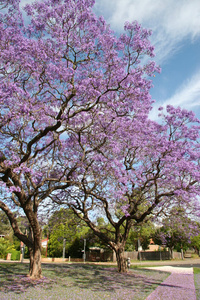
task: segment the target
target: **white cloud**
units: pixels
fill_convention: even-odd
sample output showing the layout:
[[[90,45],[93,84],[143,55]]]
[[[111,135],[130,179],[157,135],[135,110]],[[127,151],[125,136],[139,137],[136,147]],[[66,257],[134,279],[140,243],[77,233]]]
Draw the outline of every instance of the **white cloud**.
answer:
[[[173,96],[165,100],[161,103],[155,103],[154,107],[150,114],[150,118],[155,120],[157,119],[158,111],[158,107],[163,105],[164,109],[167,105],[179,106],[188,110],[194,110],[200,108],[200,72],[197,72],[196,74],[191,77],[193,78],[191,78],[182,84],[174,94]]]
[[[114,29],[120,31],[123,29],[124,22],[128,20],[131,21],[136,20],[144,26],[153,30],[152,42],[155,46],[156,52],[156,60],[160,62],[160,63],[164,61],[172,51],[177,51],[178,45],[183,39],[188,38],[194,39],[200,35],[200,0],[165,0],[167,1],[159,0],[144,0],[140,1],[136,0],[96,0],[96,10],[101,14],[103,14]]]

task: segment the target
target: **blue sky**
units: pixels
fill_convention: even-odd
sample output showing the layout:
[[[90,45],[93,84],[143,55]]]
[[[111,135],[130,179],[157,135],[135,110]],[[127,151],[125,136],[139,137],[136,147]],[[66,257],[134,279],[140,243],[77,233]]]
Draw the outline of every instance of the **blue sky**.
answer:
[[[169,104],[195,111],[196,116],[200,119],[200,0],[136,0],[96,0],[95,10],[98,15],[103,15],[107,22],[111,24],[111,28],[119,33],[123,30],[124,21],[130,21],[137,20],[143,27],[152,29],[153,33],[151,39],[152,43],[155,47],[156,56],[154,60],[159,64],[162,70],[161,74],[156,75],[154,82],[154,87],[151,91],[152,98],[156,100],[153,111],[150,116],[155,120],[157,117],[157,109],[160,105],[164,106]]]
[[[150,115],[151,118],[156,120],[157,116],[157,107],[169,104],[195,111],[196,116],[200,119],[200,0],[121,0],[97,0],[94,9],[98,15],[102,15],[111,26],[114,31],[118,33],[122,32],[125,21],[132,21],[137,20],[143,27],[152,29],[153,33],[151,39],[152,43],[155,47],[156,56],[154,60],[159,64],[162,70],[161,74],[157,74],[153,81],[155,86],[151,91],[152,98],[156,100],[154,107]],[[33,2],[30,0],[21,0],[22,4]]]

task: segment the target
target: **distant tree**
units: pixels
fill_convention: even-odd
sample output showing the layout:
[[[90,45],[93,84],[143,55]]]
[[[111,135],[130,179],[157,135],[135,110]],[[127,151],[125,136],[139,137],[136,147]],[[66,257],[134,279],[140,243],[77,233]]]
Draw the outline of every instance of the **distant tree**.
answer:
[[[200,234],[199,234],[195,236],[192,236],[191,239],[191,248],[192,246],[195,250],[197,254],[198,253],[200,257]]]
[[[6,240],[9,240],[10,244],[14,245],[13,246],[16,250],[20,250],[20,242],[18,238],[14,236],[12,228],[8,219],[6,215],[3,211],[0,211],[0,235],[5,235]],[[26,217],[21,216],[16,212],[15,214],[17,222],[18,225],[21,231],[25,233],[28,229],[28,222],[26,218]]]
[[[49,237],[48,246],[48,255],[52,257],[61,257],[63,254],[63,241],[65,238],[65,251],[67,256],[81,258],[83,254],[82,252],[84,243],[84,239],[86,239],[86,250],[89,250],[90,247],[98,247],[108,249],[109,247],[102,242],[86,224],[69,209],[62,209],[54,212],[50,218],[47,225],[45,230]],[[98,228],[110,227],[108,223],[106,227],[105,220],[101,217],[97,217],[97,224]]]
[[[180,207],[172,209],[170,217],[165,218],[162,222],[162,227],[158,229],[155,233],[154,240],[157,244],[162,245],[164,245],[170,249],[172,255],[173,248],[180,252],[181,249],[186,250],[191,244],[193,238],[198,235],[199,230],[198,229],[197,223],[191,220],[187,215],[184,209]]]
[[[3,211],[0,211],[0,235],[8,235],[12,232],[12,228],[11,227],[8,219],[6,215]]]
[[[84,238],[89,239],[89,228],[75,215],[72,210],[68,209],[63,209],[63,208],[58,211],[55,211],[50,218],[47,225],[48,229],[49,236],[48,247],[48,255],[52,257],[61,257],[63,254],[63,242],[65,239],[65,248],[66,254],[72,257],[82,256],[83,242]]]
[[[126,243],[125,250],[130,251],[134,250],[138,250],[138,245],[139,243],[143,250],[147,250],[149,247],[151,238],[154,236],[155,232],[155,227],[153,223],[149,221],[148,222],[135,227],[133,226],[130,231],[129,236]]]

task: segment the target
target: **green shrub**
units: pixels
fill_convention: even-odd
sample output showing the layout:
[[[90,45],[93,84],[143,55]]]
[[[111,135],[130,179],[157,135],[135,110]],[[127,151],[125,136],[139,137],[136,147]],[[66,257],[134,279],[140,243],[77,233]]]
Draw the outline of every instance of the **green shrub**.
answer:
[[[30,256],[30,255],[28,247],[25,247],[24,258],[27,259],[28,258],[29,260]]]
[[[0,258],[5,259],[6,259],[8,253],[11,253],[12,250],[14,250],[14,248],[12,244],[11,244],[9,240],[2,238],[0,238]]]
[[[10,251],[11,255],[11,260],[16,260],[14,261],[19,260],[20,260],[20,256],[21,252],[16,250],[12,250]]]
[[[6,259],[7,251],[7,244],[5,243],[3,243],[3,238],[0,242],[0,258],[2,259]]]

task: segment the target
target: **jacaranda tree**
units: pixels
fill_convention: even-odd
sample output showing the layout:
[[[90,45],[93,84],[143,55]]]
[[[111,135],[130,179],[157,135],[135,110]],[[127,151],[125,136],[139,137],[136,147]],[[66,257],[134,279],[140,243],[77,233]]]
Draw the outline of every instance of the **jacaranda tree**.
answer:
[[[79,217],[83,219],[95,233],[116,252],[119,271],[124,271],[125,267],[122,253],[132,223],[141,223],[153,214],[157,214],[181,198],[184,205],[194,201],[199,191],[199,162],[198,127],[186,124],[197,121],[192,113],[169,107],[165,121],[162,126],[147,119],[153,102],[149,93],[151,86],[150,76],[159,71],[154,62],[145,59],[153,56],[153,48],[148,40],[150,33],[135,22],[125,24],[124,33],[118,37],[113,33],[102,17],[97,18],[92,11],[94,0],[48,0],[35,2],[25,7],[23,15],[19,7],[20,1],[0,1],[2,11],[0,17],[0,45],[1,49],[0,72],[0,142],[0,170],[1,194],[0,207],[8,216],[15,235],[26,244],[30,252],[30,277],[35,278],[41,277],[41,228],[38,219],[39,213],[45,212],[52,200],[59,204],[67,203]],[[93,221],[95,213],[103,213],[114,229],[114,238],[108,238],[105,232],[98,229]],[[13,210],[17,208],[23,211],[29,221],[29,234],[20,232]]]
[[[149,220],[156,220],[157,216],[162,217],[174,207],[181,206],[186,212],[195,208],[195,213],[199,214],[199,154],[199,126],[191,124],[196,121],[194,114],[168,105],[166,116],[163,115],[163,124],[158,124],[149,120],[142,116],[124,119],[120,118],[106,128],[104,123],[105,113],[102,117],[102,137],[98,136],[98,142],[103,144],[94,156],[89,150],[91,145],[95,148],[96,143],[93,130],[85,128],[85,138],[79,139],[80,146],[83,150],[85,157],[81,170],[77,169],[79,182],[76,189],[73,185],[66,194],[65,188],[54,196],[61,203],[66,202],[80,218],[84,220],[96,234],[101,239],[115,251],[118,263],[118,268],[120,272],[126,271],[126,267],[123,255],[125,244],[132,226],[138,226]],[[107,222],[111,224],[112,228],[99,230],[93,219],[95,215],[102,214]],[[103,143],[105,132],[108,139]],[[77,132],[77,140],[79,135]],[[65,159],[63,156],[63,164]]]

